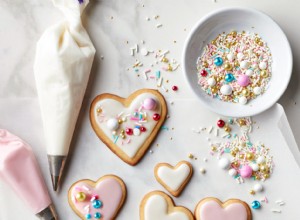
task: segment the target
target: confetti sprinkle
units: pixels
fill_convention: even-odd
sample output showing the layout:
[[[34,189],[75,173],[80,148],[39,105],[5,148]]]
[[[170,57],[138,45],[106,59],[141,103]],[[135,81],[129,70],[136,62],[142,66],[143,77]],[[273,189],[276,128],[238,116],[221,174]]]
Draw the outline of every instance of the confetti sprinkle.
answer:
[[[248,32],[239,32],[233,31],[227,35],[226,33],[220,34],[205,47],[202,55],[198,57],[197,64],[198,76],[199,80],[198,83],[205,92],[212,97],[227,102],[245,104],[250,100],[254,99],[265,92],[268,87],[271,76],[272,68],[272,56],[270,50],[265,41],[264,41],[256,34]]]

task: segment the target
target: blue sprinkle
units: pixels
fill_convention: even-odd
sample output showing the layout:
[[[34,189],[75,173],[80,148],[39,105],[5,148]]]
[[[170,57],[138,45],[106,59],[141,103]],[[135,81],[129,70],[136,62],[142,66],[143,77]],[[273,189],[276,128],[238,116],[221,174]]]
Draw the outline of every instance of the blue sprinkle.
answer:
[[[260,202],[256,200],[252,202],[251,205],[253,209],[259,209],[261,206]]]
[[[116,136],[114,140],[114,145],[118,140],[119,136]]]
[[[99,200],[94,200],[92,203],[93,207],[96,209],[98,209],[102,207],[102,202]],[[100,213],[99,212],[99,214],[100,214]]]
[[[156,71],[156,77],[157,79],[160,78],[160,71]]]
[[[98,212],[94,214],[94,216],[96,219],[100,219],[102,217],[101,213]]]
[[[135,69],[135,72],[138,72],[139,70],[140,69]]]
[[[91,219],[92,218],[91,214],[86,214],[85,218],[86,216],[86,219]]]
[[[164,130],[168,130],[170,129],[166,126],[162,126],[161,129]]]

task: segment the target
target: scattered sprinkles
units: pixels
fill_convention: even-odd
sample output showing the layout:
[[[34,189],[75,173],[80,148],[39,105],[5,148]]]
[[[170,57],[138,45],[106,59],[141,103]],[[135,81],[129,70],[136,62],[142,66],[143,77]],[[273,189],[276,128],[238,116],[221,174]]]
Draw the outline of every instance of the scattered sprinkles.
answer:
[[[269,48],[266,43],[259,35],[245,31],[239,32],[233,31],[228,34],[224,33],[220,34],[205,47],[203,52],[197,61],[198,79],[199,79],[198,83],[205,92],[212,97],[223,101],[244,104],[262,94],[266,91],[271,77],[272,67],[272,56]]]

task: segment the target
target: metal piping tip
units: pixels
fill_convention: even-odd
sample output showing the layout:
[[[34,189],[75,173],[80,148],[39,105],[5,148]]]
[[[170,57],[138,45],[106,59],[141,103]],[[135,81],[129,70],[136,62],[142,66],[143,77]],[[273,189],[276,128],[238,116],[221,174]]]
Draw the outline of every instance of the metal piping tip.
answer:
[[[54,192],[55,191],[58,189],[61,178],[65,163],[66,159],[66,156],[48,155],[48,159],[50,171],[52,182]]]
[[[35,215],[40,218],[42,220],[58,220],[58,217],[56,212],[52,204],[50,205],[46,208],[40,212]]]

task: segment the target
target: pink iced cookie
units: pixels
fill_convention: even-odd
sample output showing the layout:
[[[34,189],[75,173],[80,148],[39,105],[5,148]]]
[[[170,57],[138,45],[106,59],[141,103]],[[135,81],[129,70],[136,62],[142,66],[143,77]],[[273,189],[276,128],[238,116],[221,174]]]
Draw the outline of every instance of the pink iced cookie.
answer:
[[[219,199],[210,197],[202,200],[198,203],[195,209],[195,216],[196,220],[252,220],[252,214],[250,209],[248,205],[244,202],[240,200],[236,199],[230,199],[223,203],[219,200]]]
[[[112,175],[107,175],[102,177],[96,182],[87,179],[78,181],[72,185],[70,189],[69,188],[68,199],[69,203],[74,212],[83,220],[88,219],[94,219],[109,220],[114,219],[121,208],[125,200],[126,196],[126,187],[122,179],[116,176]]]
[[[245,87],[249,85],[250,83],[250,78],[246,75],[240,75],[237,80],[238,84],[243,87]]]

